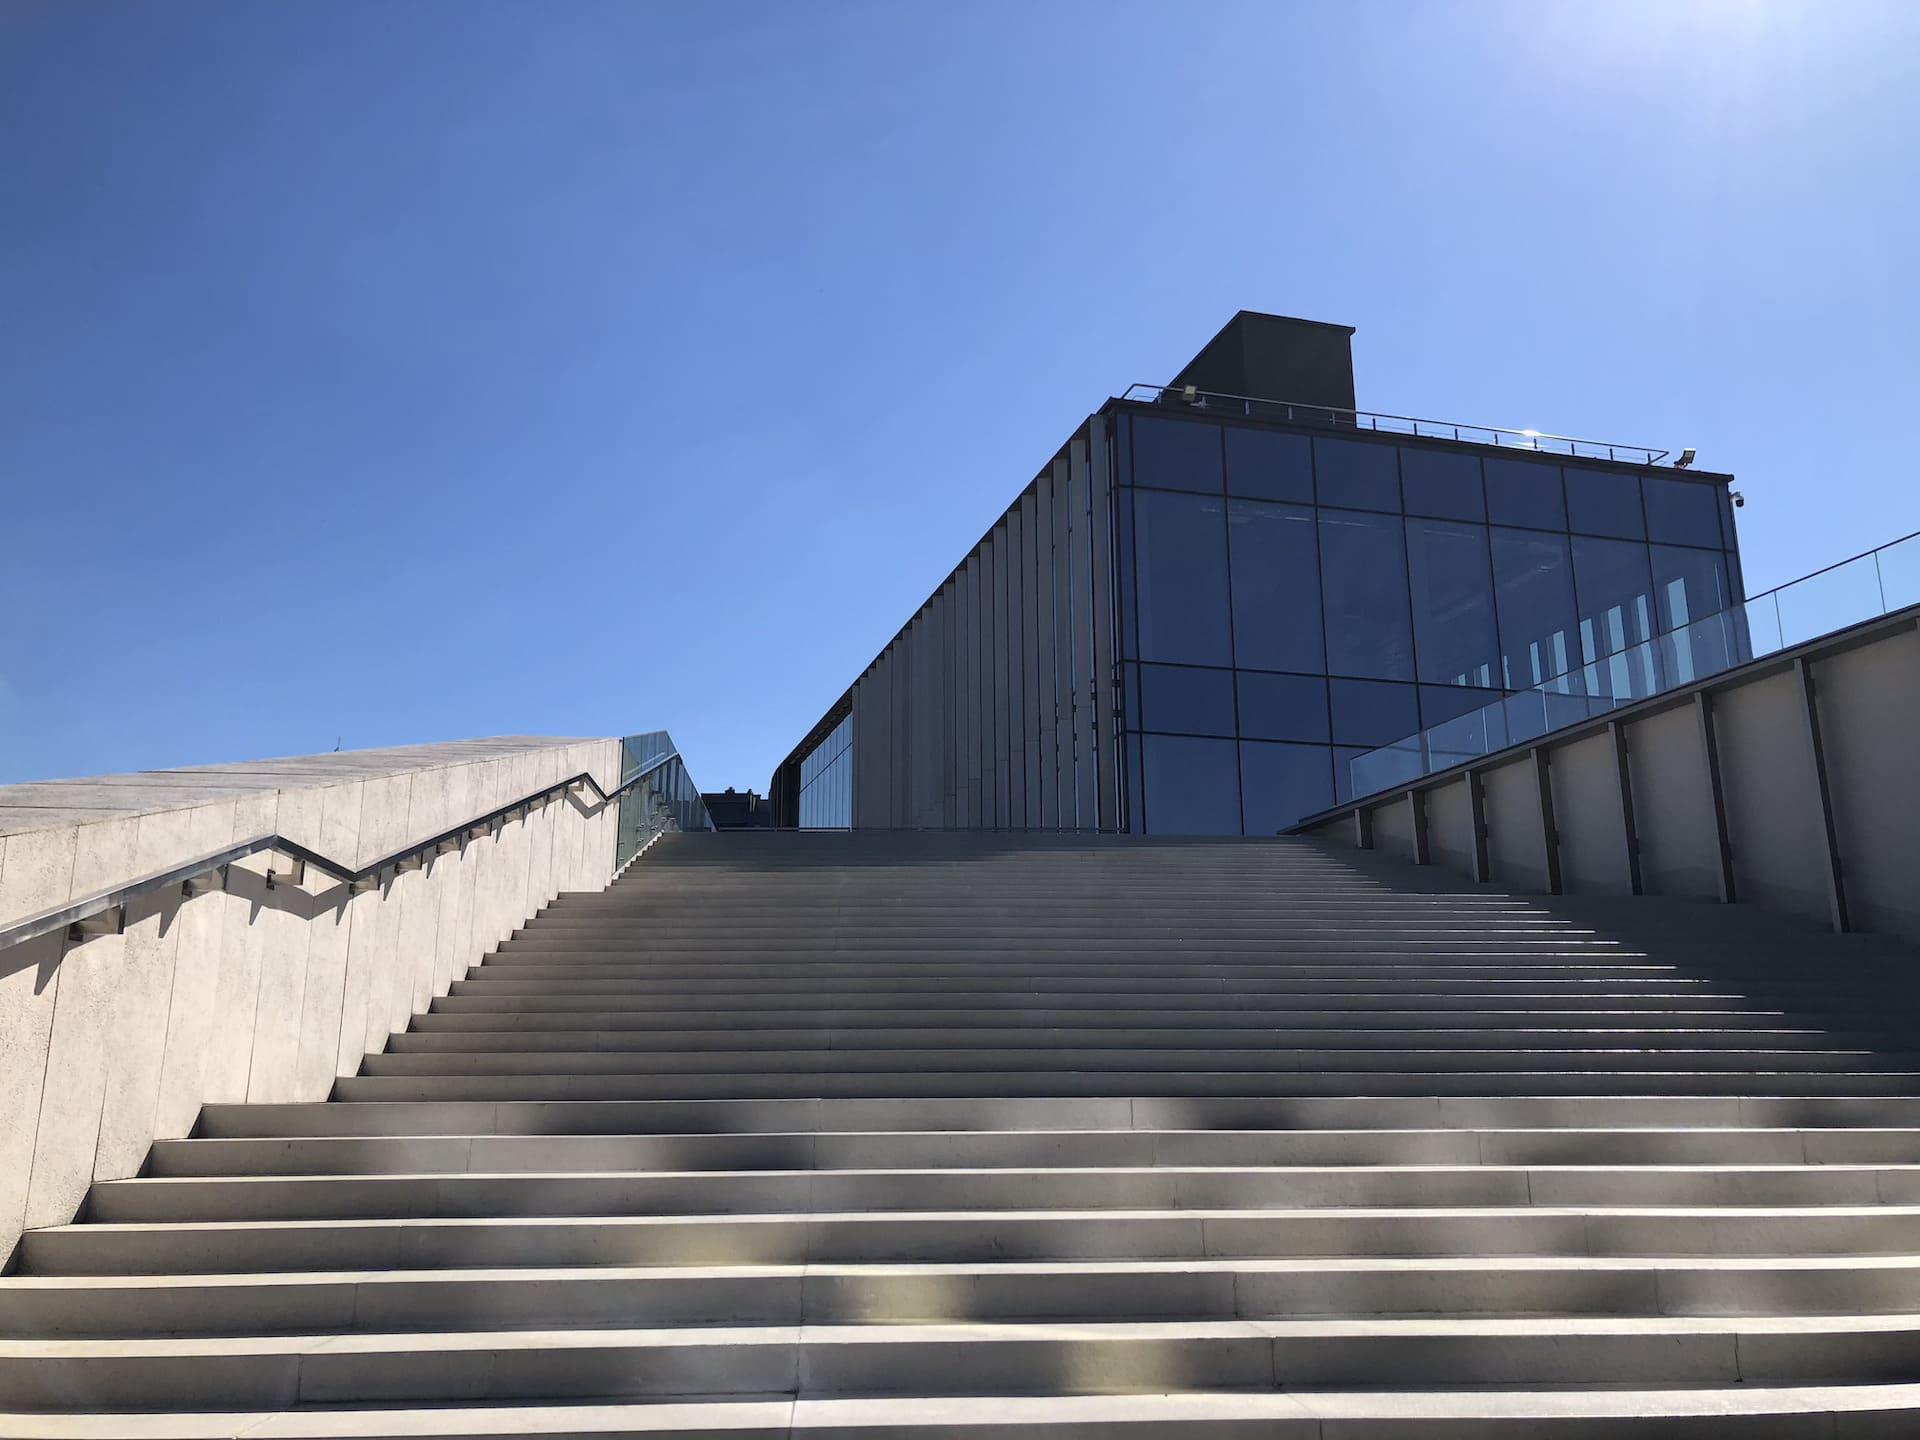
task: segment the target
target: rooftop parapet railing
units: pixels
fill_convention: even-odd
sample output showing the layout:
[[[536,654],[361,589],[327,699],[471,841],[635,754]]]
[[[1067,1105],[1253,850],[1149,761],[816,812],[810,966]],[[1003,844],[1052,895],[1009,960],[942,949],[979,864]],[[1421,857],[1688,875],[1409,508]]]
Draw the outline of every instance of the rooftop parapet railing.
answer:
[[[1356,757],[1348,763],[1352,797],[1362,798],[1539,738],[1551,732],[1817,638],[1920,603],[1920,531],[1788,583],[1659,636],[1595,656],[1535,686]]]
[[[1507,428],[1202,391],[1192,386],[1167,386],[1141,383],[1129,386],[1120,399],[1137,402],[1180,406],[1207,413],[1294,423],[1324,425],[1416,437],[1512,448],[1577,458],[1600,459],[1650,467],[1661,464],[1672,451],[1553,434],[1532,429]]]

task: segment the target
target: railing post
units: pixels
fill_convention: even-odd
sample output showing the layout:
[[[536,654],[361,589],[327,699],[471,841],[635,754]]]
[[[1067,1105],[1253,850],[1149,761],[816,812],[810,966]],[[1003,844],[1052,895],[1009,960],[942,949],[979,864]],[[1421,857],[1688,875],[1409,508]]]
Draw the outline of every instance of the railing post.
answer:
[[[1484,792],[1480,771],[1471,769],[1465,775],[1469,802],[1473,857],[1473,879],[1477,884],[1490,883],[1489,838],[1485,812]]]
[[[1722,903],[1734,903],[1737,894],[1735,875],[1717,741],[1717,729],[1711,693],[1703,689],[1695,694],[1695,707],[1703,750],[1704,767],[1717,847],[1719,891]]]
[[[1550,766],[1546,746],[1532,746],[1531,754],[1535,775],[1548,893],[1556,895],[1563,893],[1558,837],[1552,796]]]
[[[1794,660],[1794,670],[1800,689],[1808,741],[1819,803],[1826,862],[1825,870],[1832,928],[1839,933],[1848,932],[1850,925],[1836,822],[1824,750],[1814,681],[1806,657],[1799,657]]]
[[[1621,817],[1625,859],[1631,895],[1644,894],[1643,879],[1631,781],[1630,763],[1624,728],[1617,719],[1608,726],[1612,744]]]

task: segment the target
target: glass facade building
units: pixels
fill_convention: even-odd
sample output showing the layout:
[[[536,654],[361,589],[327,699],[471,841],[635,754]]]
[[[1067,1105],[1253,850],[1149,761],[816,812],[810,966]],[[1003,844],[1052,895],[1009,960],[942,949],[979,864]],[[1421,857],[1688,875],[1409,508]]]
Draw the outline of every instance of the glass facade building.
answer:
[[[1121,405],[1108,413],[1114,436],[1119,625],[1128,829],[1145,832],[1272,834],[1350,795],[1350,761],[1520,690],[1561,685],[1569,693],[1638,698],[1681,679],[1655,673],[1661,652],[1641,642],[1727,608],[1738,595],[1738,567],[1724,485],[1714,479],[1449,442],[1173,416],[1156,407]]]
[[[1560,450],[1512,433],[1432,427],[1353,411],[1344,328],[1242,314],[1183,372],[1221,390],[1176,384],[1146,400],[1116,399],[1089,418],[776,773],[772,794],[781,823],[908,827],[1092,829],[1171,834],[1272,834],[1350,794],[1355,760],[1384,750],[1520,690],[1636,698],[1685,679],[1686,654],[1647,642],[1736,604],[1742,592],[1726,477],[1654,465],[1656,454],[1567,441]],[[1222,383],[1218,352],[1235,346]]]

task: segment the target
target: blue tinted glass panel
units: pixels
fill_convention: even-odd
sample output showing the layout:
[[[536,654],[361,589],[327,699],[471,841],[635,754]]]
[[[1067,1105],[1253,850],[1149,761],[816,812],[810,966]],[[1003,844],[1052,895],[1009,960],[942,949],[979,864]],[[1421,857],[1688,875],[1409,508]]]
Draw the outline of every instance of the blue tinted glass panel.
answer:
[[[1134,496],[1139,655],[1140,659],[1228,666],[1232,663],[1228,589],[1226,575],[1225,500],[1138,490]]]
[[[1135,415],[1132,419],[1132,447],[1134,484],[1217,494],[1223,491],[1221,437],[1219,426]]]
[[[1633,475],[1569,468],[1564,471],[1569,523],[1569,528],[1578,533],[1643,540],[1644,532],[1638,478]]]
[[[1409,681],[1414,678],[1411,626],[1401,519],[1348,512],[1322,511],[1319,520],[1328,673]]]
[[[1728,608],[1731,602],[1725,559],[1721,552],[1655,545],[1650,550],[1657,625],[1660,631],[1677,629]]]
[[[1230,736],[1235,733],[1234,678],[1231,671],[1160,665],[1145,665],[1137,667],[1140,705],[1138,729],[1149,731],[1164,731],[1187,734]]]
[[[1497,706],[1504,696],[1503,690],[1449,685],[1421,685],[1419,689],[1422,728],[1434,726],[1489,706]]]
[[[1310,504],[1314,499],[1312,462],[1309,438],[1300,435],[1230,426],[1226,432],[1226,463],[1227,491],[1233,495]]]
[[[1490,457],[1483,460],[1486,497],[1489,519],[1495,524],[1565,530],[1567,521],[1560,469],[1555,464]]]
[[[1235,653],[1238,665],[1263,669],[1321,672],[1325,669],[1317,536],[1313,510],[1300,507],[1236,500],[1229,503]]]
[[[1351,774],[1352,762],[1369,754],[1369,747],[1335,747],[1333,753],[1336,803],[1353,799],[1354,791]]]
[[[1581,661],[1577,635],[1574,581],[1568,539],[1564,535],[1496,528],[1490,531],[1501,649],[1500,683],[1511,689],[1523,689],[1567,673]]]
[[[1241,748],[1242,807],[1247,835],[1274,835],[1308,815],[1329,807],[1333,802],[1331,752],[1326,746],[1243,742]]]
[[[1401,451],[1401,474],[1406,514],[1480,522],[1486,519],[1486,508],[1483,496],[1480,458],[1477,454],[1404,447]]]
[[[1418,678],[1435,683],[1486,686],[1496,683],[1499,649],[1486,527],[1466,523],[1409,518],[1406,531]]]
[[[1240,733],[1243,738],[1326,743],[1329,737],[1326,681],[1312,676],[1272,675],[1242,670],[1237,676]]]
[[[1656,627],[1647,546],[1635,543],[1575,536],[1572,540],[1581,658],[1585,664],[1580,678],[1587,697],[1639,698],[1658,688],[1652,647],[1646,644]]]
[[[1169,835],[1240,834],[1239,785],[1236,741],[1221,739],[1200,739],[1147,735],[1142,738],[1147,833]]]
[[[1642,479],[1646,525],[1649,539],[1654,542],[1719,548],[1721,544],[1719,515],[1719,486],[1707,483],[1647,476]]]
[[[1400,499],[1396,447],[1390,444],[1320,438],[1314,440],[1317,496],[1321,504],[1372,510],[1399,511]]]
[[[1330,683],[1333,739],[1343,745],[1366,747],[1387,745],[1411,736],[1421,729],[1416,688],[1411,685],[1335,679]]]

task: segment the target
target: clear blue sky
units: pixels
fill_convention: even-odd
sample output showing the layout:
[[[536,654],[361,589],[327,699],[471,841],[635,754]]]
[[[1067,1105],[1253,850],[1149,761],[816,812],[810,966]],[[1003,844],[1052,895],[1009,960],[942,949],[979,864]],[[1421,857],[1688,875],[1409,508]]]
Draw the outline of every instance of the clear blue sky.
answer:
[[[1085,415],[1130,382],[1164,380],[1240,306],[1353,324],[1362,406],[1676,446],[1740,477],[1749,585],[1756,590],[1920,526],[1911,429],[1920,377],[1920,6],[1912,3],[1226,3],[510,3],[476,0],[0,4],[0,781],[513,732],[607,734],[669,726],[705,787],[764,785],[771,769]]]

